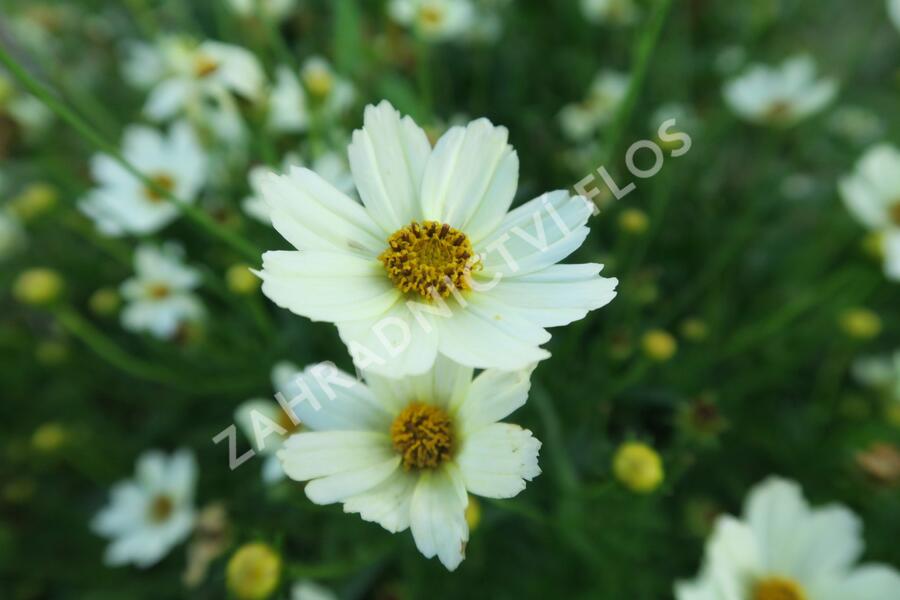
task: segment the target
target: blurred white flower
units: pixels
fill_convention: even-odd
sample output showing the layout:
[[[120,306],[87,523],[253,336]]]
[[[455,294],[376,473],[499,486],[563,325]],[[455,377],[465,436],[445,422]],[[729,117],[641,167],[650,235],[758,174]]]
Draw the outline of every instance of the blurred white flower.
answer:
[[[444,41],[459,37],[466,33],[473,24],[475,13],[474,8],[470,0],[391,0],[387,8],[389,16],[398,23],[412,29],[416,34],[429,41]]]
[[[0,210],[0,261],[12,255],[20,249],[24,245],[26,238],[24,231],[18,219],[7,211]]]
[[[876,389],[884,393],[893,401],[900,403],[900,349],[891,356],[865,357],[858,359],[853,363],[852,372],[857,381],[865,386]]]
[[[250,441],[254,451],[265,458],[262,469],[263,481],[270,484],[278,482],[284,478],[284,472],[275,452],[280,449],[287,437],[300,430],[302,424],[294,424],[290,417],[274,399],[255,398],[244,402],[235,411],[235,421]],[[294,364],[287,362],[280,362],[273,367],[271,376],[274,390],[285,395],[291,380],[298,376],[301,372]],[[282,431],[272,435],[265,435],[266,428],[278,426]],[[261,432],[257,436],[257,429]]]
[[[611,122],[627,93],[630,77],[626,74],[610,70],[602,70],[594,79],[584,100],[580,102],[567,105],[560,111],[559,116],[560,124],[564,134],[573,140],[580,141],[589,137],[601,127]]]
[[[375,522],[394,534],[410,528],[419,551],[428,558],[436,556],[451,571],[462,562],[469,531],[465,516],[469,493],[491,498],[512,498],[541,472],[538,463],[539,441],[519,426],[498,422],[525,403],[529,389],[531,368],[515,371],[484,370],[473,380],[473,369],[439,358],[433,369],[419,376],[391,380],[366,373],[366,385],[326,364],[309,367],[293,386],[294,397],[304,398],[293,409],[308,430],[291,436],[277,454],[289,479],[308,482],[304,493],[316,504],[343,503],[344,512],[357,513],[365,520]]]
[[[887,6],[889,14],[893,22],[899,31],[900,29],[900,0],[887,0]]]
[[[681,583],[676,586],[676,600],[730,600],[745,599],[766,600],[883,600],[900,597],[900,576],[891,566],[875,564],[855,566],[864,549],[860,520],[844,506],[834,505],[814,509],[809,506],[796,483],[771,477],[750,491],[742,520],[729,516],[719,517],[711,538],[707,543],[704,566],[700,578],[690,583]]]
[[[128,46],[124,70],[127,79],[139,87],[153,87],[143,111],[153,120],[166,120],[180,115],[202,113],[206,108],[205,104],[211,101],[223,107],[232,105],[234,95],[256,102],[261,96],[264,88],[265,78],[261,65],[252,53],[241,47],[214,41],[205,41],[199,44],[184,38],[169,36],[152,45],[134,43]]]
[[[277,305],[310,319],[335,323],[357,366],[395,376],[426,372],[440,353],[472,367],[517,369],[550,356],[541,346],[551,338],[545,327],[565,325],[612,301],[617,280],[600,277],[601,264],[556,264],[581,246],[588,233],[587,221],[592,212],[591,202],[562,190],[546,193],[509,212],[518,183],[518,157],[508,142],[508,131],[482,119],[448,130],[432,149],[424,131],[385,102],[365,109],[364,128],[355,131],[349,150],[350,165],[362,205],[308,169],[293,167],[288,175],[271,174],[262,184],[263,197],[270,207],[273,225],[298,251],[274,251],[263,254],[262,291]]]
[[[329,62],[320,56],[312,56],[305,61],[301,68],[300,77],[305,89],[312,110],[319,111],[324,118],[336,118],[342,115],[354,102],[356,94],[353,84],[347,79],[339,76],[334,72]]]
[[[634,0],[581,0],[581,6],[582,12],[586,19],[593,23],[598,23],[621,24],[625,25],[635,23],[640,12]]]
[[[200,284],[200,274],[182,263],[183,253],[178,245],[169,242],[161,247],[145,244],[138,246],[134,256],[135,276],[122,284],[120,292],[127,304],[121,313],[122,326],[131,331],[148,333],[163,340],[174,336],[183,324],[199,321],[205,314],[204,307],[193,291]]]
[[[740,117],[752,123],[785,126],[792,125],[820,111],[834,99],[839,89],[834,79],[817,79],[815,61],[809,55],[799,55],[786,60],[780,67],[770,67],[763,65],[753,65],[740,76],[728,82],[724,88],[724,97],[730,108]]]
[[[227,0],[229,7],[237,14],[243,17],[248,17],[261,16],[275,22],[279,22],[287,18],[296,7],[298,0]]]
[[[91,524],[95,532],[112,540],[105,553],[104,561],[109,567],[132,563],[143,569],[157,563],[176,545],[185,540],[191,532],[195,519],[194,496],[197,474],[195,459],[189,451],[181,450],[168,457],[158,451],[147,451],[138,458],[135,479],[120,482],[111,489],[111,502],[96,515]]]
[[[860,144],[869,143],[882,136],[885,131],[884,123],[878,114],[871,110],[860,106],[842,106],[835,109],[829,117],[827,122],[830,130],[850,142]]]
[[[859,223],[871,231],[880,233],[882,240],[886,275],[893,280],[900,280],[900,150],[890,144],[879,144],[869,149],[858,162],[853,173],[842,178],[839,187],[846,206]]]
[[[269,96],[268,123],[269,128],[274,131],[291,133],[305,131],[309,123],[309,118],[306,94],[297,76],[287,66],[280,66],[276,71],[275,83]]]
[[[156,232],[177,218],[180,211],[157,190],[143,183],[109,155],[100,154],[93,156],[90,169],[97,184],[79,203],[80,210],[94,220],[99,230],[105,234],[115,236],[129,234],[144,235]],[[171,192],[177,198],[188,203],[194,203],[207,177],[207,159],[190,126],[183,120],[171,126],[168,136],[147,126],[129,126],[124,133],[122,152],[125,158],[160,187]]]
[[[321,585],[309,580],[302,580],[295,583],[291,589],[291,600],[340,600],[335,592]]]
[[[326,181],[345,194],[356,198],[354,181],[345,155],[334,151],[328,151],[312,161],[310,168]],[[243,200],[242,207],[245,213],[265,224],[271,224],[270,210],[268,205],[263,198],[263,183],[271,171],[269,167],[262,165],[251,167],[248,178],[252,195]],[[282,172],[286,173],[294,166],[300,167],[305,165],[297,155],[289,154],[283,162]]]

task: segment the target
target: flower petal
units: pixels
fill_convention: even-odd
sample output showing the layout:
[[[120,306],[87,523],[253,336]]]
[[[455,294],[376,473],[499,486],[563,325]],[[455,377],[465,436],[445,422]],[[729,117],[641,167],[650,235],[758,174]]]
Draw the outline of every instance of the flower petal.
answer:
[[[369,318],[382,314],[395,304],[400,294],[386,277],[380,264],[373,260],[347,253],[323,251],[270,251],[263,254],[263,270],[257,273],[263,280],[262,290],[267,297],[281,307],[314,320],[333,322]]]
[[[533,365],[527,368],[514,371],[505,371],[490,369],[483,371],[472,382],[467,394],[459,406],[455,416],[458,429],[465,435],[479,430],[504,418],[525,404],[530,388],[530,377],[533,370]]]
[[[358,513],[364,520],[377,523],[392,533],[400,532],[408,528],[410,523],[410,514],[413,492],[418,480],[417,476],[402,469],[396,469],[392,475],[377,486],[364,493],[348,498],[344,503],[344,511],[350,513]]]
[[[304,481],[343,473],[352,472],[381,463],[393,458],[399,458],[392,448],[387,432],[338,431],[299,432],[286,440],[282,448],[277,454],[288,477],[297,481]]]
[[[505,423],[494,423],[466,436],[457,459],[466,487],[472,493],[489,498],[510,498],[515,496],[525,488],[526,481],[530,481],[541,473],[538,463],[538,453],[542,443],[532,436],[532,432],[516,425]]]
[[[355,131],[348,150],[351,169],[360,196],[371,217],[387,236],[420,217],[419,194],[423,173],[431,151],[430,145],[424,131],[408,116],[401,119],[400,113],[387,101],[383,101],[377,106],[366,106],[363,128]]]
[[[417,548],[427,558],[437,556],[447,569],[453,571],[463,561],[465,544],[468,540],[468,527],[464,515],[468,500],[465,488],[458,470],[452,465],[448,464],[442,469],[422,472],[413,494],[411,506],[411,529]]]
[[[446,408],[457,406],[464,401],[469,394],[473,369],[459,364],[443,356],[437,355],[433,368],[420,375],[414,375],[401,378],[391,378],[371,373],[366,373],[366,381],[379,400],[389,406],[394,414],[398,413],[413,400],[423,401]]]

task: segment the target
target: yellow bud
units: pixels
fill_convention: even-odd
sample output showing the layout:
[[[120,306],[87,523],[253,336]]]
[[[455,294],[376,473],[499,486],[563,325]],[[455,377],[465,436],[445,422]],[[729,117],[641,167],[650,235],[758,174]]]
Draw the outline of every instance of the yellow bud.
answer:
[[[281,568],[281,557],[268,545],[259,542],[245,544],[238,549],[228,562],[226,569],[226,576],[228,588],[241,600],[261,600],[273,593],[279,583]]]
[[[677,352],[677,343],[674,337],[666,331],[659,329],[649,331],[643,336],[642,343],[642,347],[644,352],[647,357],[655,361],[662,362],[668,361]]]
[[[481,519],[481,508],[480,504],[475,497],[469,495],[468,502],[464,515],[467,523],[470,530],[473,531],[478,527]]]
[[[54,422],[48,422],[38,427],[34,432],[31,439],[32,445],[36,450],[47,453],[51,453],[58,449],[65,443],[67,435],[65,430],[61,424]]]
[[[708,327],[704,320],[697,318],[686,318],[681,324],[681,334],[687,339],[694,342],[704,341],[708,335]]]
[[[101,316],[106,316],[114,314],[119,308],[121,300],[117,290],[110,288],[100,288],[93,293],[89,300],[89,306],[94,313]]]
[[[230,290],[235,293],[245,295],[255,292],[260,287],[260,280],[250,271],[250,267],[245,264],[235,264],[228,269],[226,273],[226,281]]]
[[[651,446],[638,442],[625,442],[618,448],[613,459],[613,472],[617,479],[626,487],[635,493],[649,493],[655,490],[664,479],[664,472],[662,462],[659,455]]]
[[[37,182],[30,185],[17,197],[11,201],[10,206],[14,214],[24,221],[29,221],[47,212],[55,206],[58,198],[58,193],[56,188],[49,184],[41,182]]]
[[[24,304],[41,305],[52,303],[58,298],[63,288],[63,280],[56,271],[45,268],[32,268],[21,273],[15,281],[13,287],[13,296]]]
[[[840,316],[839,323],[845,334],[852,338],[867,340],[878,336],[882,329],[882,322],[880,317],[875,313],[868,309],[860,307],[855,307],[844,311]]]
[[[632,234],[641,234],[645,232],[649,225],[649,220],[647,214],[642,210],[634,208],[629,208],[622,211],[619,216],[618,222],[619,226],[624,232]]]

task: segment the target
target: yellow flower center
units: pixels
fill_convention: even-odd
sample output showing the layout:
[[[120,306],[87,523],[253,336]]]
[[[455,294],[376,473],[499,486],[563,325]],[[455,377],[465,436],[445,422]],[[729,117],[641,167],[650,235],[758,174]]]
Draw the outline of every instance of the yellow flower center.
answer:
[[[277,422],[279,426],[286,430],[284,437],[287,437],[301,430],[302,428],[302,423],[298,422],[295,424],[288,413],[283,410],[280,410],[277,418]]]
[[[780,100],[772,103],[767,112],[767,120],[774,122],[780,122],[786,120],[791,116],[792,108],[791,104],[788,101]]]
[[[763,579],[758,582],[754,590],[753,600],[806,600],[807,596],[799,584],[790,579],[776,576]]]
[[[891,222],[900,228],[900,197],[893,202],[888,211]]]
[[[432,290],[442,297],[448,296],[454,287],[461,290],[469,288],[467,277],[470,272],[479,268],[472,245],[465,234],[448,225],[433,221],[418,222],[414,221],[409,225],[396,231],[388,239],[388,247],[379,257],[394,285],[403,292],[416,292],[426,299],[432,298]]]
[[[149,297],[153,299],[160,300],[165,298],[169,296],[171,292],[170,288],[166,284],[160,283],[155,283],[150,285],[147,289],[147,293]]]
[[[150,176],[150,180],[154,183],[156,187],[149,185],[145,186],[144,191],[145,197],[152,202],[156,203],[164,200],[165,196],[157,188],[161,188],[170,194],[174,189],[175,185],[175,181],[173,177],[167,173],[162,172]]]
[[[419,402],[412,402],[395,418],[390,430],[393,446],[402,456],[404,469],[431,469],[437,467],[451,457],[453,445],[452,423],[448,414],[441,408]]]
[[[154,498],[149,507],[148,514],[150,520],[154,523],[160,523],[166,521],[171,515],[174,509],[174,503],[171,498],[165,495],[159,495]]]
[[[441,24],[444,19],[444,12],[439,7],[433,6],[423,6],[420,10],[418,15],[420,24],[423,28],[432,28]]]
[[[194,73],[197,78],[204,78],[212,74],[219,68],[219,64],[215,60],[208,56],[203,54],[198,54],[194,60]]]
[[[334,81],[332,75],[327,69],[321,68],[315,68],[307,71],[303,77],[306,85],[311,94],[319,98],[327,97],[332,89]]]

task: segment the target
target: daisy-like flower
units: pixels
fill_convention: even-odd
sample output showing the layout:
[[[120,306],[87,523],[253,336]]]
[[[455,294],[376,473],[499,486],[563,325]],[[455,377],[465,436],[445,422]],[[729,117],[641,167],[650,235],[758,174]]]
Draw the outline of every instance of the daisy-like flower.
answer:
[[[345,513],[354,513],[395,533],[410,528],[419,551],[428,558],[437,556],[447,569],[454,570],[463,559],[469,531],[465,516],[469,493],[490,498],[514,498],[540,472],[537,455],[541,444],[530,432],[515,425],[498,422],[525,403],[530,385],[531,368],[515,371],[485,370],[472,380],[473,370],[441,358],[427,374],[396,380],[365,373],[366,385],[328,364],[309,367],[290,389],[284,400],[308,430],[289,437],[278,454],[288,478],[308,482],[304,492],[316,504],[343,503]]]
[[[742,521],[730,516],[720,517],[707,544],[704,568],[698,581],[676,585],[676,600],[886,600],[900,597],[900,574],[886,565],[855,565],[864,549],[859,518],[843,506],[835,505],[814,509],[809,506],[797,484],[773,477],[755,487],[748,497]]]
[[[392,0],[388,5],[388,14],[394,21],[413,30],[416,34],[429,41],[444,41],[460,37],[465,34],[474,23],[475,11],[470,0]]]
[[[112,157],[101,154],[93,157],[91,164],[92,174],[98,185],[79,203],[80,210],[95,221],[97,228],[106,235],[119,236],[127,234],[144,235],[157,232],[178,217],[180,211],[159,190],[144,183],[128,171]],[[207,178],[207,159],[191,128],[186,122],[181,121],[174,124],[167,135],[146,126],[131,126],[126,129],[123,141],[123,156],[157,185],[184,202],[194,202]]]
[[[752,66],[740,76],[727,83],[724,88],[724,97],[730,108],[740,117],[752,123],[782,126],[793,125],[825,108],[836,96],[838,89],[837,83],[831,78],[818,79],[814,60],[809,55],[798,55],[787,60],[780,66],[774,68],[758,64]]]
[[[328,151],[313,160],[310,166],[312,170],[343,193],[355,197],[355,185],[345,156],[333,151]],[[257,165],[250,169],[248,180],[252,195],[243,200],[242,207],[245,213],[265,224],[271,224],[270,210],[268,204],[264,201],[262,192],[263,184],[271,171],[267,166]],[[283,171],[288,172],[292,166],[303,166],[303,162],[297,155],[289,155],[284,160]]]
[[[600,128],[611,122],[627,93],[630,79],[628,75],[610,70],[603,70],[595,77],[584,100],[580,102],[567,105],[560,111],[559,116],[560,124],[564,134],[574,141],[582,141],[589,137]]]
[[[109,567],[131,563],[144,569],[158,562],[176,545],[185,540],[191,532],[195,519],[194,496],[197,474],[195,459],[189,451],[181,450],[168,457],[158,451],[148,451],[139,457],[134,480],[121,481],[112,488],[111,502],[96,515],[91,525],[95,532],[112,540],[106,551],[104,561]]]
[[[638,8],[633,0],[581,0],[581,6],[582,12],[587,20],[593,23],[606,23],[626,25],[634,23],[637,19],[639,12]]]
[[[890,144],[880,144],[868,150],[857,164],[854,172],[840,180],[840,191],[848,210],[862,225],[878,236],[884,258],[884,267],[886,275],[889,279],[900,281],[900,150]]]
[[[235,413],[235,421],[250,441],[254,451],[265,458],[262,470],[262,479],[268,484],[276,483],[284,478],[284,472],[278,459],[276,453],[290,435],[299,431],[301,424],[293,422],[290,416],[273,400],[257,398],[246,401],[238,407]],[[284,394],[292,380],[300,374],[300,370],[294,365],[288,362],[280,362],[273,367],[271,376],[273,385],[276,392]],[[275,430],[274,434],[267,434],[269,427]]]
[[[483,119],[447,131],[432,150],[425,133],[408,117],[403,118],[388,102],[366,108],[364,128],[355,132],[348,154],[362,206],[308,169],[294,168],[285,176],[270,175],[263,185],[263,197],[270,207],[273,226],[298,250],[265,252],[261,274],[264,293],[279,306],[315,320],[335,323],[357,366],[396,377],[428,371],[439,353],[470,367],[519,369],[550,356],[540,345],[551,338],[545,327],[565,325],[608,303],[615,295],[616,280],[599,277],[601,264],[556,265],[577,249],[587,236],[592,204],[563,190],[547,193],[509,212],[518,180],[518,157],[507,141],[508,131]]]
[[[225,105],[233,104],[233,97],[237,96],[253,101],[259,99],[264,87],[265,78],[261,65],[252,53],[241,47],[210,40],[198,44],[190,40],[174,36],[162,39],[156,45],[134,44],[130,45],[124,68],[127,79],[140,87],[153,88],[143,110],[153,120],[166,120],[185,113],[203,113],[206,103],[213,101]]]
[[[275,83],[269,96],[268,126],[272,131],[291,133],[306,131],[309,124],[309,114],[307,103],[306,94],[297,76],[287,66],[280,66],[276,71]]]
[[[138,247],[134,256],[135,276],[122,284],[120,292],[127,304],[121,315],[122,327],[135,332],[145,332],[162,339],[172,338],[183,324],[200,321],[205,313],[203,305],[193,292],[200,282],[200,274],[182,263],[183,253],[178,245],[169,243],[161,247],[146,244]]]
[[[242,17],[255,17],[260,16],[275,22],[280,22],[287,18],[296,7],[298,0],[228,0],[227,3],[233,12]]]

